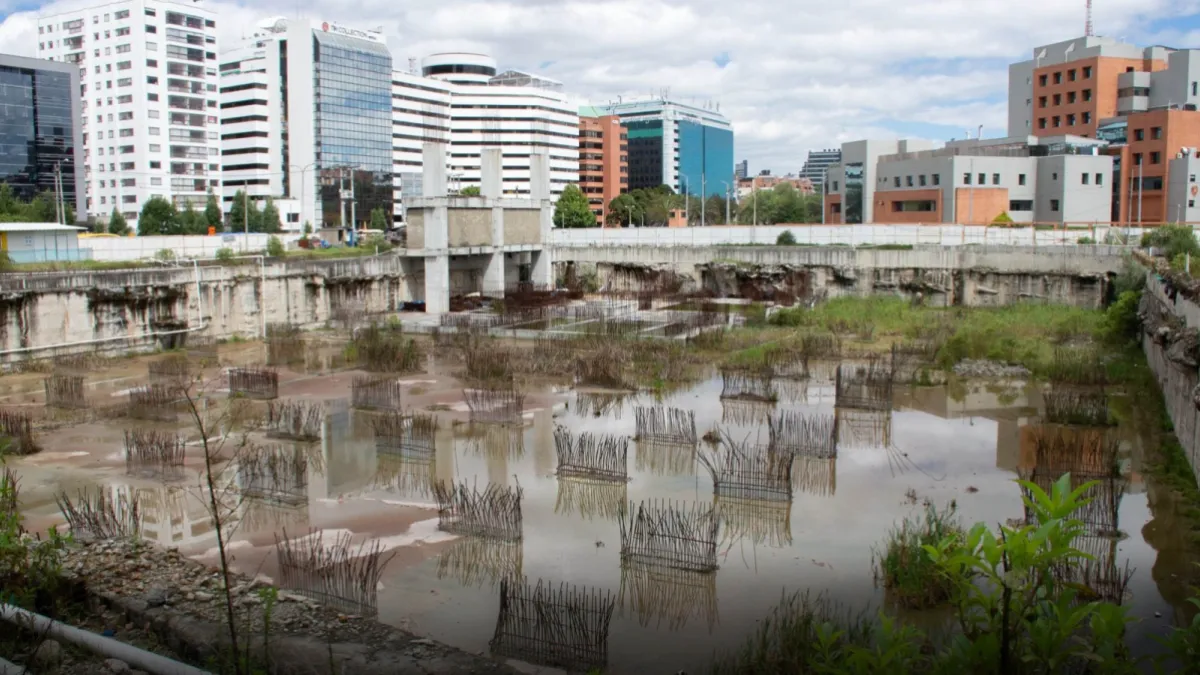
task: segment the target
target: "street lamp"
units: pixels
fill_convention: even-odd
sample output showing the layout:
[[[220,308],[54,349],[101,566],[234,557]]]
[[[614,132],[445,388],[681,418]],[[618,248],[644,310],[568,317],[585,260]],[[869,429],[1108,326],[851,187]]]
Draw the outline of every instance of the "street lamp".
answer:
[[[730,212],[731,190],[731,186],[729,182],[725,181],[721,181],[724,185],[726,189],[725,192],[725,199],[726,213],[725,224],[726,226],[730,225]]]
[[[310,170],[316,167],[316,161],[303,167],[292,164],[287,165],[289,169],[298,169],[301,174],[301,180],[300,219],[305,220],[304,214],[307,205],[305,200],[306,194],[306,188],[307,182],[304,175]]]

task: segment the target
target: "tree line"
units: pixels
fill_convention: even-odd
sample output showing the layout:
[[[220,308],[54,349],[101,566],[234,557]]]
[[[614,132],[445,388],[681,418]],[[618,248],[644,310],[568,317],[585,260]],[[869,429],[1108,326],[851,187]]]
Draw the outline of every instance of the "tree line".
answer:
[[[211,229],[219,232],[225,230],[222,210],[215,194],[209,189],[205,207],[202,211],[198,210],[189,202],[181,211],[168,199],[158,196],[152,197],[143,205],[138,219],[137,234],[142,236],[157,235],[207,235]],[[282,229],[279,211],[271,198],[267,198],[261,209],[256,201],[246,199],[243,191],[238,190],[232,201],[229,217],[229,230],[262,233],[279,233]],[[110,234],[127,235],[130,229],[125,219],[115,206],[109,218],[107,229]]]
[[[0,184],[0,222],[9,223],[32,222],[41,222],[48,223],[55,222],[57,217],[56,200],[54,193],[47,191],[37,194],[32,200],[25,202],[18,198],[9,184]],[[66,215],[65,222],[69,224],[75,221],[75,213],[72,205],[68,203],[66,207]]]
[[[662,227],[669,223],[671,211],[687,210],[689,224],[698,225],[702,222],[712,225],[738,224],[743,225],[760,224],[821,223],[824,203],[820,194],[805,195],[790,184],[782,183],[770,189],[759,190],[738,200],[728,200],[716,194],[705,199],[695,195],[680,195],[667,185],[646,189],[636,189],[615,198],[609,202],[606,223],[611,226],[638,227]],[[556,204],[554,222],[556,227],[570,228],[597,227],[597,221],[583,192],[576,185],[567,185]]]

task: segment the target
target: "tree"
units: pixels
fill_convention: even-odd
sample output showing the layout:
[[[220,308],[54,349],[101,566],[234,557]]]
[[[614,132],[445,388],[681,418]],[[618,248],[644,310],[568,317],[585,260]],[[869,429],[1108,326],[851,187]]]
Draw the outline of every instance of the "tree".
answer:
[[[207,226],[213,228],[217,231],[223,230],[223,216],[221,208],[215,195],[211,188],[208,191],[206,205],[204,213],[204,221]]]
[[[188,202],[185,207],[184,211],[178,214],[178,223],[175,231],[170,234],[198,235],[207,233],[207,223],[204,214],[196,211],[192,203]]]
[[[570,184],[565,187],[556,204],[554,216],[554,226],[565,228],[579,228],[596,226],[596,216],[591,210],[587,199],[579,188],[575,184]]]
[[[461,189],[459,192],[459,196],[470,196],[477,197],[481,195],[481,190],[479,186],[474,185],[470,185]]]
[[[370,212],[370,229],[385,231],[388,229],[388,221],[384,209],[381,207],[377,207]]]
[[[640,206],[631,194],[625,193],[618,196],[609,202],[606,222],[611,225],[618,225],[623,223],[627,226],[631,226],[640,220],[641,214]]]
[[[114,207],[111,213],[107,228],[107,233],[123,236],[127,235],[130,229],[125,218],[120,212],[117,207]]]
[[[777,238],[776,245],[781,246],[791,246],[796,244],[796,240],[794,235],[790,230],[786,230],[779,234]]]
[[[24,202],[16,195],[8,184],[0,184],[0,222],[54,222],[57,216],[56,198],[51,192],[44,192],[36,195],[28,202]],[[69,203],[66,207],[65,221],[69,223],[74,222],[76,216]]]
[[[281,240],[276,236],[273,235],[268,238],[266,249],[267,254],[272,257],[282,257],[285,253],[285,248]]]
[[[302,232],[303,236],[308,237],[313,233],[313,228],[311,222],[305,221]]]
[[[138,234],[142,236],[152,235],[175,234],[178,220],[178,215],[174,206],[171,202],[160,196],[153,196],[143,206],[138,224]]]
[[[229,230],[235,232],[247,231],[252,232],[260,232],[262,215],[259,211],[256,202],[247,198],[243,190],[238,190],[231,203],[229,218]]]
[[[278,209],[275,205],[272,198],[268,197],[260,216],[259,221],[259,229],[253,231],[268,233],[276,233],[280,232],[282,228],[280,216]]]

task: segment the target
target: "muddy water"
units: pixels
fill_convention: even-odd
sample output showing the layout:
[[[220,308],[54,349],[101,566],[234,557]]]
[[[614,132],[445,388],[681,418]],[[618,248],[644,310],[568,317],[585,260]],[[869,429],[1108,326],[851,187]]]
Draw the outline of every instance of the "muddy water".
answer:
[[[871,550],[900,518],[921,512],[906,496],[910,490],[940,506],[954,499],[965,521],[1001,522],[1022,516],[1020,493],[1013,480],[1030,455],[1022,444],[1022,429],[1037,421],[1038,389],[1017,383],[898,390],[892,414],[860,413],[843,417],[845,430],[836,462],[808,461],[796,470],[796,491],[790,507],[736,511],[721,505],[720,570],[709,575],[621,570],[619,527],[611,512],[618,502],[668,499],[685,504],[713,504],[712,478],[689,454],[631,444],[626,488],[580,492],[555,478],[554,426],[633,437],[635,405],[662,405],[694,410],[700,434],[718,424],[740,440],[766,442],[763,406],[722,403],[720,379],[712,379],[656,399],[645,393],[596,412],[593,397],[546,388],[528,397],[525,427],[515,432],[470,427],[451,368],[434,365],[430,375],[403,378],[407,406],[440,411],[435,460],[426,466],[378,456],[370,435],[370,414],[343,408],[352,374],[321,368],[281,374],[281,397],[328,400],[336,411],[327,418],[302,489],[287,500],[249,500],[239,506],[233,544],[234,566],[242,573],[274,575],[273,543],[285,528],[291,537],[316,527],[329,535],[348,531],[357,540],[379,539],[395,557],[384,573],[379,594],[379,618],[470,651],[487,652],[499,610],[499,575],[516,572],[530,579],[600,589],[618,598],[608,642],[611,672],[701,671],[714,653],[737,648],[786,592],[805,589],[826,590],[852,607],[880,606],[886,599],[872,583]],[[34,529],[58,522],[52,496],[56,490],[95,486],[142,491],[143,536],[214,564],[213,525],[200,499],[198,457],[188,452],[189,477],[167,488],[150,481],[132,481],[124,476],[120,424],[100,422],[53,431],[42,438],[47,452],[16,462],[23,481],[23,505]],[[1141,480],[1139,444],[1130,442],[1126,452],[1133,479],[1120,507],[1120,528],[1129,535],[1116,545],[1117,564],[1136,567],[1127,604],[1140,622],[1131,631],[1136,644],[1170,624],[1184,589],[1171,581],[1187,572],[1185,556],[1169,547],[1170,517],[1164,514],[1145,530],[1165,551],[1159,555],[1142,534],[1153,515]],[[437,479],[522,486],[523,543],[497,545],[438,532],[429,485]],[[814,382],[784,386],[778,408],[833,415],[833,383]],[[911,617],[926,625],[936,625],[939,614]]]

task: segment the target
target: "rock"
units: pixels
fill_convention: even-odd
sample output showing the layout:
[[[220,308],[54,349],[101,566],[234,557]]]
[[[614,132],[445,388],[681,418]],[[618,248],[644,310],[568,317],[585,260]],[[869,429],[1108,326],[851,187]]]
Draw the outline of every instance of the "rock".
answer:
[[[194,594],[194,599],[199,602],[207,602],[212,601],[214,596],[210,593],[200,591]]]
[[[164,586],[154,585],[148,588],[144,596],[145,601],[149,607],[157,607],[167,604],[168,592]]]
[[[52,639],[47,639],[40,644],[31,657],[31,661],[39,671],[51,672],[57,669],[62,661],[62,647],[58,642]]]
[[[410,644],[414,645],[435,646],[436,644],[433,640],[426,638],[420,638],[413,640]]]
[[[105,660],[104,663],[106,670],[114,675],[128,675],[131,673],[131,669],[129,665],[123,661],[111,658]]]

